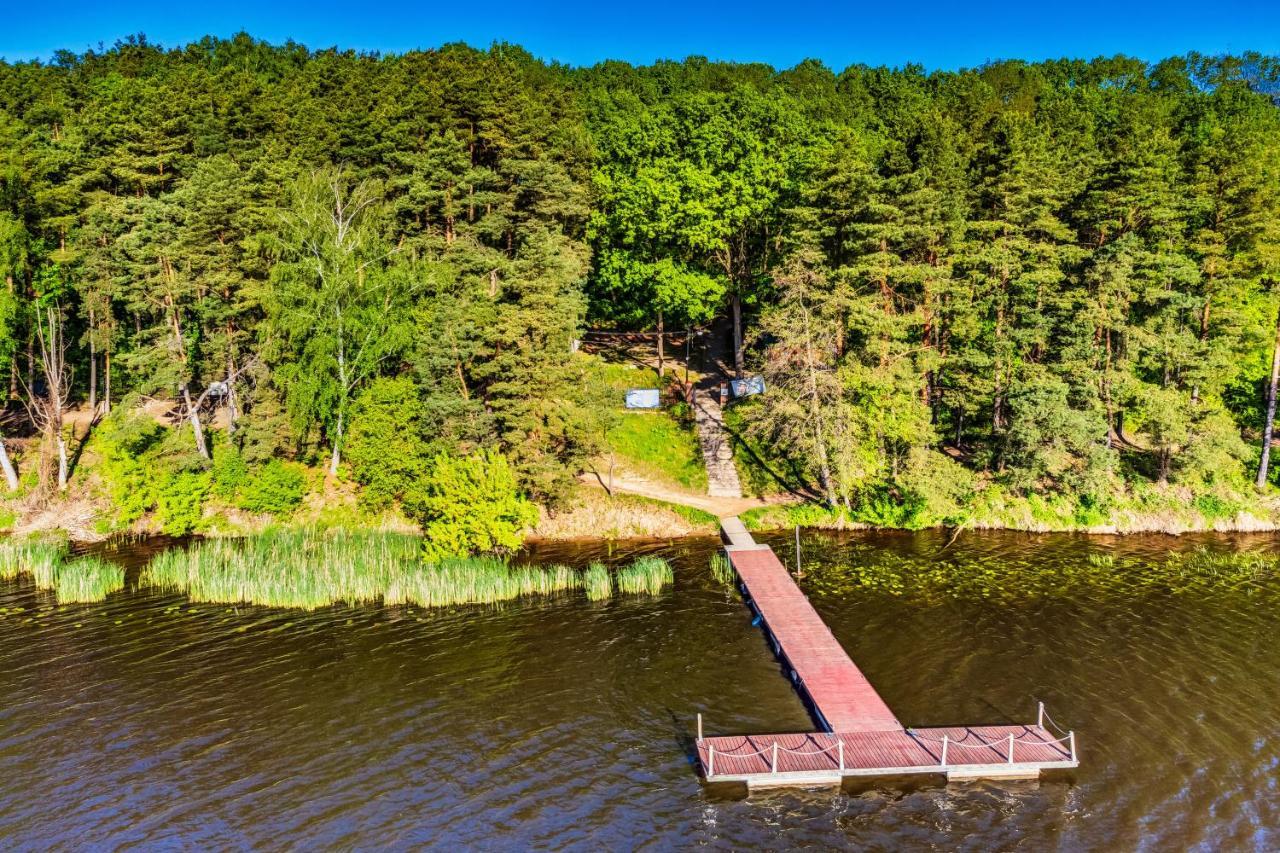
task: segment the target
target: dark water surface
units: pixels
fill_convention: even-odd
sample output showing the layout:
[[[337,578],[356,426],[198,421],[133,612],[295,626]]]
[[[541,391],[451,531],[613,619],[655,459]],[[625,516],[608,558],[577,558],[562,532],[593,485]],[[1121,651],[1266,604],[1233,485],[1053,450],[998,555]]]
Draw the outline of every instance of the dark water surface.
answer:
[[[907,725],[1028,721],[1042,698],[1056,719],[1078,731],[1082,767],[1056,780],[754,793],[702,788],[690,762],[694,714],[703,712],[708,733],[811,730],[812,724],[736,595],[717,585],[706,568],[714,540],[543,547],[531,559],[571,561],[657,550],[676,561],[676,588],[662,596],[589,603],[580,595],[490,609],[338,608],[311,614],[190,604],[180,597],[130,589],[100,605],[60,606],[25,582],[0,585],[0,849],[58,846],[579,848],[792,847],[858,846],[882,849],[1280,849],[1280,586],[1272,578],[1215,584],[1148,581],[1182,553],[1274,552],[1274,537],[1084,539],[1075,537],[967,533],[949,547],[942,534],[807,535],[803,586],[853,657]],[[139,544],[115,555],[137,565],[148,548]],[[955,584],[958,571],[981,582]]]

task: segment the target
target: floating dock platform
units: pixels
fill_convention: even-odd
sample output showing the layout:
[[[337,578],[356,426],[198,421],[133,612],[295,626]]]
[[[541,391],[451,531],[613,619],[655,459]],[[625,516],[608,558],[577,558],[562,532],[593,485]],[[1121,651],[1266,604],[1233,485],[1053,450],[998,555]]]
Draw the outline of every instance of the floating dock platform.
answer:
[[[738,577],[746,601],[756,613],[770,643],[822,730],[814,733],[705,737],[698,718],[697,751],[701,773],[708,782],[744,782],[749,788],[836,785],[848,778],[936,775],[951,779],[996,778],[1038,778],[1043,770],[1078,767],[1075,732],[1049,732],[1043,704],[1039,705],[1035,724],[962,726],[910,729],[902,725],[825,625],[770,547],[756,544],[737,517],[721,520],[727,556]]]

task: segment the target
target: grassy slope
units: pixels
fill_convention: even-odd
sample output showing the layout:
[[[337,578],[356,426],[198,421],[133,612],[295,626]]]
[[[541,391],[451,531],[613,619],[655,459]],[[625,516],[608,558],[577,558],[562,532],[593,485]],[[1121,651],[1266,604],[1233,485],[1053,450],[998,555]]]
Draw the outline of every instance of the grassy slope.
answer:
[[[693,427],[682,424],[666,409],[654,411],[627,411],[623,400],[628,389],[660,387],[658,377],[653,370],[600,360],[596,366],[600,379],[606,386],[620,416],[617,423],[606,436],[607,445],[620,465],[643,477],[676,485],[700,493],[705,492],[707,484],[706,474]]]

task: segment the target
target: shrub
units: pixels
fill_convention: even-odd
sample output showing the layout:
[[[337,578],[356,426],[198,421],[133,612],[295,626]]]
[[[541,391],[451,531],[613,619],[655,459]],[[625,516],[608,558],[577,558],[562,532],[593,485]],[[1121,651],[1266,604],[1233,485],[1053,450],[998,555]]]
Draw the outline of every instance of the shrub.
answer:
[[[904,491],[918,499],[919,513],[907,521],[926,526],[940,523],[957,524],[967,515],[967,508],[973,496],[975,484],[973,474],[961,465],[938,451],[925,448],[913,448],[908,455],[906,464],[899,479]]]
[[[241,489],[236,505],[247,511],[280,515],[290,514],[300,505],[306,492],[307,484],[305,471],[300,465],[273,459],[250,474]]]
[[[123,526],[134,522],[155,505],[156,497],[154,472],[142,461],[142,457],[155,449],[163,439],[164,428],[145,415],[126,409],[122,404],[94,430],[93,444],[101,459],[98,470],[107,494],[116,510],[116,524]]]
[[[467,457],[456,457],[440,454],[435,457],[415,515],[425,533],[424,556],[429,559],[517,548],[521,544],[523,530],[537,521],[537,508],[518,492],[515,476],[505,457],[495,451],[483,450]]]
[[[179,471],[164,477],[156,491],[156,520],[163,532],[174,535],[185,535],[197,529],[201,520],[204,502],[211,488],[212,475],[205,471]]]
[[[363,486],[361,501],[367,509],[382,510],[420,490],[430,463],[422,420],[420,395],[414,383],[409,378],[383,379],[372,382],[355,402],[345,455],[354,479]]]
[[[249,480],[249,465],[237,448],[226,446],[216,448],[212,468],[212,493],[221,500],[233,504],[238,500],[241,490]]]

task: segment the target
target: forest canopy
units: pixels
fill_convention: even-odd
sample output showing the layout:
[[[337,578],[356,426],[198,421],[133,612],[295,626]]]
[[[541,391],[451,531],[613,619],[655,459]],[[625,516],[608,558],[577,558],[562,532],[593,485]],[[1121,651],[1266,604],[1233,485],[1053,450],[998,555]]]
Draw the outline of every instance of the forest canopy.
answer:
[[[351,463],[375,500],[414,503],[414,482],[446,458],[501,452],[524,493],[553,505],[598,448],[604,426],[591,366],[572,351],[584,328],[643,329],[720,325],[732,338],[736,371],[763,373],[770,392],[740,409],[743,436],[785,462],[791,477],[834,506],[936,507],[964,503],[979,476],[1020,494],[1071,493],[1101,506],[1127,481],[1185,484],[1198,490],[1245,487],[1258,469],[1280,300],[1280,61],[1260,56],[998,62],[960,72],[854,66],[837,73],[812,60],[786,70],[694,59],[637,67],[614,61],[579,69],[544,63],[508,44],[480,50],[460,45],[389,56],[261,43],[244,34],[167,50],[136,37],[107,49],[0,67],[0,357],[8,366],[10,400],[45,438],[47,478],[66,482],[65,408],[142,398],[172,401],[182,456],[172,475],[205,476],[227,452],[251,466],[282,458],[333,467]]]

